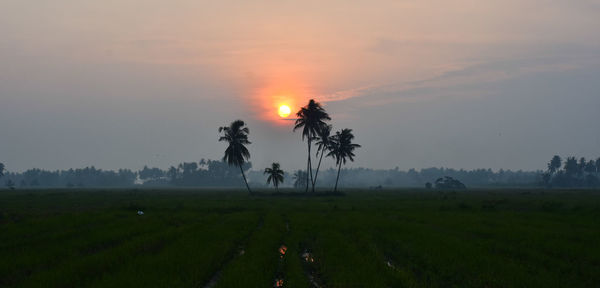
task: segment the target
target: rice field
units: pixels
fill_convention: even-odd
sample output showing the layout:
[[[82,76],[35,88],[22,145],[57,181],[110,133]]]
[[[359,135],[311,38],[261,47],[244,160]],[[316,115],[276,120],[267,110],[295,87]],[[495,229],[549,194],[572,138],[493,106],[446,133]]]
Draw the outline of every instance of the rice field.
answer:
[[[250,197],[244,190],[209,189],[117,190],[0,190],[0,287],[600,287],[600,190],[494,190],[438,191],[414,189],[390,190],[346,190],[344,195],[304,195],[292,190],[274,195],[269,190]]]

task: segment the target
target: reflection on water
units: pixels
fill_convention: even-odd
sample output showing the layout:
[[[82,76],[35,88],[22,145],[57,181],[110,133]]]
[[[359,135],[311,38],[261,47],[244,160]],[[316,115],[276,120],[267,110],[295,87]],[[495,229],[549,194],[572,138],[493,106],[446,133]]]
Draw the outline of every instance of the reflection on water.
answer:
[[[282,279],[276,279],[274,285],[274,287],[283,287],[284,280]]]

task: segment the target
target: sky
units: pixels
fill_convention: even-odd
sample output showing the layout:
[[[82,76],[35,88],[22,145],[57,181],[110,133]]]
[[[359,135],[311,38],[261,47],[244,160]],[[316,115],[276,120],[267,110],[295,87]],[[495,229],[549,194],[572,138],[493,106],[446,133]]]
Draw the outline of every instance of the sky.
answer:
[[[279,119],[277,106],[287,104],[295,111],[314,97],[331,114],[333,129],[352,128],[360,148],[351,167],[416,169],[430,167],[542,170],[553,155],[600,158],[600,0],[558,1],[542,0],[370,1],[274,1],[42,0],[38,1],[0,0],[0,159],[11,172],[32,168],[63,169],[91,166],[104,169],[140,169],[145,165],[164,168],[184,162],[221,158],[226,144],[218,142],[218,128],[240,118],[249,125],[253,169],[262,169],[278,161],[286,171],[306,167],[306,146],[298,132],[292,132],[293,122]]]

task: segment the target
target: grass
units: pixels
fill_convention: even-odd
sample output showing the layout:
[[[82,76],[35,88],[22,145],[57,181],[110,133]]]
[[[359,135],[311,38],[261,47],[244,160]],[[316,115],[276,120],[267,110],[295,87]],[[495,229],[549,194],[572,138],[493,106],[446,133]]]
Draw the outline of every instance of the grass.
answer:
[[[265,190],[261,195],[248,196],[243,190],[210,189],[136,190],[66,190],[42,190],[0,191],[0,287],[203,287],[212,280],[215,287],[272,287],[276,278],[283,278],[285,287],[311,287],[312,280],[326,287],[599,287],[600,281],[600,190],[473,190],[459,192],[422,190],[348,190],[345,195],[321,194],[317,197],[297,194],[290,190],[275,194]],[[300,255],[310,252],[315,262],[307,262]],[[283,258],[277,250],[282,244],[288,248]],[[138,210],[145,211],[144,215],[136,215]]]

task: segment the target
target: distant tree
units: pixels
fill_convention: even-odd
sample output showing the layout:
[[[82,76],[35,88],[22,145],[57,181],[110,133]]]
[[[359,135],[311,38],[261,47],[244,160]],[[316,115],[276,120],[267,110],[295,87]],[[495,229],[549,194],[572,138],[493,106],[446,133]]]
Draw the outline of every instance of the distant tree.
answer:
[[[323,157],[323,155],[331,149],[332,138],[331,133],[332,125],[324,125],[318,133],[316,140],[317,150],[316,156],[319,156],[319,160],[312,185],[312,191],[314,192],[317,179],[320,167]]]
[[[183,162],[185,163],[180,163],[178,168],[181,169],[182,172],[184,177],[187,176],[194,174],[198,168],[198,164],[195,162]]]
[[[272,182],[278,192],[278,187],[279,183],[283,183],[284,179],[284,171],[280,169],[280,164],[278,163],[272,163],[272,167],[270,168],[266,168],[265,167],[264,174],[268,175],[267,182],[268,185]]]
[[[0,163],[0,178],[4,176],[5,165],[2,163]]]
[[[589,160],[586,164],[584,170],[587,173],[596,173],[596,164],[594,160]]]
[[[564,165],[564,169],[567,176],[572,176],[578,173],[578,169],[579,169],[577,161],[575,157],[568,157],[565,162]]]
[[[176,168],[173,166],[172,166],[168,169],[167,173],[167,177],[168,176],[171,182],[171,184],[175,184],[176,183],[177,175],[177,168]]]
[[[579,176],[583,175],[584,171],[587,164],[586,159],[583,157],[581,157],[577,166],[577,173]]]
[[[353,162],[353,157],[355,156],[354,151],[357,148],[361,147],[360,145],[352,143],[354,136],[352,133],[352,129],[346,129],[336,132],[336,135],[332,137],[332,142],[330,151],[327,155],[334,157],[338,166],[338,170],[336,179],[336,183],[334,189],[336,193],[342,164],[346,164],[346,158]]]
[[[555,155],[548,164],[548,171],[552,174],[553,174],[559,169],[560,169],[562,163],[562,159],[557,155]]]
[[[590,187],[595,187],[599,186],[600,182],[597,176],[590,174],[589,174],[585,176],[584,185]]]
[[[466,187],[463,183],[458,180],[451,178],[453,177],[446,176],[444,177],[438,178],[435,182],[435,187],[438,189],[465,189]]]
[[[302,128],[302,139],[307,139],[308,154],[307,165],[306,193],[308,190],[308,186],[309,182],[308,178],[310,175],[311,183],[313,182],[312,175],[311,150],[311,142],[326,125],[325,121],[331,120],[328,114],[322,106],[312,98],[308,104],[300,109],[296,114],[298,118],[293,129],[294,131],[298,129]]]
[[[294,187],[296,188],[300,188],[306,186],[306,182],[307,176],[306,172],[305,172],[301,170],[297,170],[294,174],[293,176],[294,182]]]
[[[25,180],[23,178],[20,182],[20,187],[24,187],[28,185],[27,184]]]
[[[428,182],[425,184],[425,188],[427,189],[431,189],[432,187],[432,183]]]
[[[545,186],[549,187],[551,186],[552,174],[549,172],[542,174],[542,181]]]
[[[232,165],[238,166],[242,175],[249,193],[252,193],[249,186],[242,166],[250,158],[250,154],[245,145],[248,145],[252,143],[248,140],[249,129],[245,125],[244,121],[240,120],[236,120],[228,126],[220,127],[219,132],[224,134],[218,140],[228,142],[228,146],[225,151],[223,159],[225,161],[231,166]]]
[[[138,172],[138,174],[141,180],[150,180],[157,179],[164,176],[164,171],[158,168],[150,168],[144,165],[143,169]]]
[[[5,186],[12,190],[16,189],[14,188],[15,184],[11,179],[10,179],[9,179],[5,182]]]
[[[598,158],[597,158],[595,162],[596,168],[596,173],[600,173],[600,157]]]

